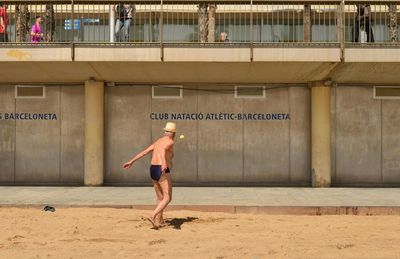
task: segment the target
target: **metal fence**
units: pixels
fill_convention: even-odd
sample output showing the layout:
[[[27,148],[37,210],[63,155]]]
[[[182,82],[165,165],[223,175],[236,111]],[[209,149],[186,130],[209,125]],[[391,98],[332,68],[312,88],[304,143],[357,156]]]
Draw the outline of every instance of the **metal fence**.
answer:
[[[252,1],[247,3],[243,1],[237,3],[225,1],[217,2],[159,2],[155,1],[115,2],[106,1],[90,2],[78,1],[26,2],[14,1],[2,1],[0,12],[0,43],[11,43],[39,44],[52,43],[129,43],[133,44],[148,43],[266,43],[302,43],[306,42],[331,43],[377,43],[398,42],[400,30],[400,5],[392,2],[388,4],[348,4],[340,1],[324,2],[297,1],[289,2]]]
[[[397,42],[400,31],[400,17],[398,14],[400,10],[400,6],[393,3],[384,4],[347,4],[344,11],[345,17],[345,42],[362,43],[371,43],[378,42],[376,43],[389,42]]]

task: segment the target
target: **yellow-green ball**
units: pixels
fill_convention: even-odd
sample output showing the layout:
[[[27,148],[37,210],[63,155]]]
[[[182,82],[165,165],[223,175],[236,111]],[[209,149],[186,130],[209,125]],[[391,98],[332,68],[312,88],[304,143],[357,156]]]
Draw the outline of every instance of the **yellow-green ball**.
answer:
[[[181,139],[185,139],[183,138],[185,137],[182,133],[179,138]]]

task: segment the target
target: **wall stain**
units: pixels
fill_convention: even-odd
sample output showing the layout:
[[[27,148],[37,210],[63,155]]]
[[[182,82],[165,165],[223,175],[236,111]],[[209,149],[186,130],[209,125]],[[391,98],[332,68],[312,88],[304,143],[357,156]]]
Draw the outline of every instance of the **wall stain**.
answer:
[[[5,140],[7,141],[1,141],[0,144],[0,153],[3,153],[14,152],[15,148],[15,142],[10,140]]]
[[[3,153],[14,152],[15,148],[14,127],[9,127],[1,125],[0,136],[0,154]]]
[[[23,51],[19,50],[10,50],[7,52],[7,56],[13,58],[17,59],[21,61],[22,60],[28,60],[32,58],[32,55],[28,52]]]

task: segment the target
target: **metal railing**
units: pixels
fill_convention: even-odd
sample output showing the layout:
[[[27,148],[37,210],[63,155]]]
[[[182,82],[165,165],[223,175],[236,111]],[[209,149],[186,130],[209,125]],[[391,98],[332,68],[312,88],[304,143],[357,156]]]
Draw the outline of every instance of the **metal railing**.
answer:
[[[76,0],[66,1],[61,0],[45,1],[14,1],[2,1],[0,21],[6,31],[0,31],[0,43],[18,43],[40,45],[52,43],[129,44],[135,45],[146,44],[187,44],[191,43],[214,44],[229,44],[318,43],[354,44],[371,43],[398,43],[400,30],[400,4],[394,1],[373,2],[366,0],[367,4],[357,1],[350,2],[338,1],[277,1],[247,1],[223,0],[211,2],[202,0],[194,1],[165,0],[155,1],[85,1]]]
[[[385,3],[371,4],[367,3],[362,3],[346,4],[344,12],[345,18],[344,20],[345,24],[345,42],[360,43],[373,43],[398,42],[398,37],[400,30],[400,17],[398,14],[400,10],[400,5],[393,3]]]

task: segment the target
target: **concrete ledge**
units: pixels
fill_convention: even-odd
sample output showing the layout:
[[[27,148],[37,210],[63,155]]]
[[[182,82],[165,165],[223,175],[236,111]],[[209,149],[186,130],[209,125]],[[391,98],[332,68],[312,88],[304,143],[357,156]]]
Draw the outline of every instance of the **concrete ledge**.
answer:
[[[254,48],[254,54],[253,61],[256,62],[340,62],[340,48]]]
[[[106,48],[84,47],[75,47],[75,61],[85,61],[92,62],[90,61],[117,62],[123,61],[138,62],[146,61],[149,62],[159,62],[161,61],[159,48],[125,48],[121,47],[115,48]]]
[[[345,48],[345,62],[400,62],[400,49],[390,48]]]
[[[366,207],[362,206],[350,207],[332,207],[328,206],[310,207],[278,207],[256,206],[237,206],[235,212],[236,213],[266,214],[273,215],[308,215],[312,216],[319,215],[355,215],[366,216],[389,215],[400,215],[400,207]]]
[[[250,48],[164,48],[164,61],[177,62],[250,62]]]
[[[110,48],[77,46],[75,49],[75,61],[97,62],[161,62],[160,48],[156,47],[120,47]],[[164,47],[164,61],[175,62],[250,62],[250,48],[244,47],[209,48],[169,47]],[[253,62],[340,62],[340,48],[318,48],[314,47],[306,48],[293,48],[289,47],[281,48],[257,47],[253,49]],[[21,61],[42,62],[55,61],[59,62],[72,61],[71,56],[71,47],[61,46],[39,47],[31,46],[29,47],[8,47],[0,48],[0,60],[4,62]],[[400,62],[400,49],[392,48],[345,48],[345,62]]]
[[[35,46],[31,48],[0,48],[0,59],[2,62],[7,61],[18,61],[27,62],[25,61],[46,62],[51,61],[58,62],[71,61],[71,48],[67,47],[51,47],[47,48],[41,47],[36,48]]]
[[[196,205],[192,206],[184,205],[172,205],[167,208],[167,210],[187,210],[207,212],[216,212],[248,214],[284,215],[308,215],[312,216],[319,215],[357,215],[366,216],[389,215],[400,215],[400,207],[366,207],[362,206],[350,207],[342,207],[320,206],[313,207],[301,206],[234,206],[224,205],[220,206],[216,205]],[[153,210],[155,206],[154,205],[150,206],[138,205],[140,206],[132,206],[133,209],[144,210]]]
[[[217,212],[237,214],[254,214],[277,215],[303,215],[312,216],[335,215],[347,215],[370,216],[380,216],[385,215],[400,216],[400,207],[396,206],[346,206],[314,206],[310,207],[306,206],[245,206],[223,205],[171,205],[167,207],[167,211],[177,211],[182,210],[206,212]],[[57,209],[72,208],[107,208],[124,209],[147,210],[153,210],[156,205],[65,205],[49,204]],[[41,205],[33,204],[16,205],[2,204],[0,208],[25,208],[42,209],[46,204]]]

